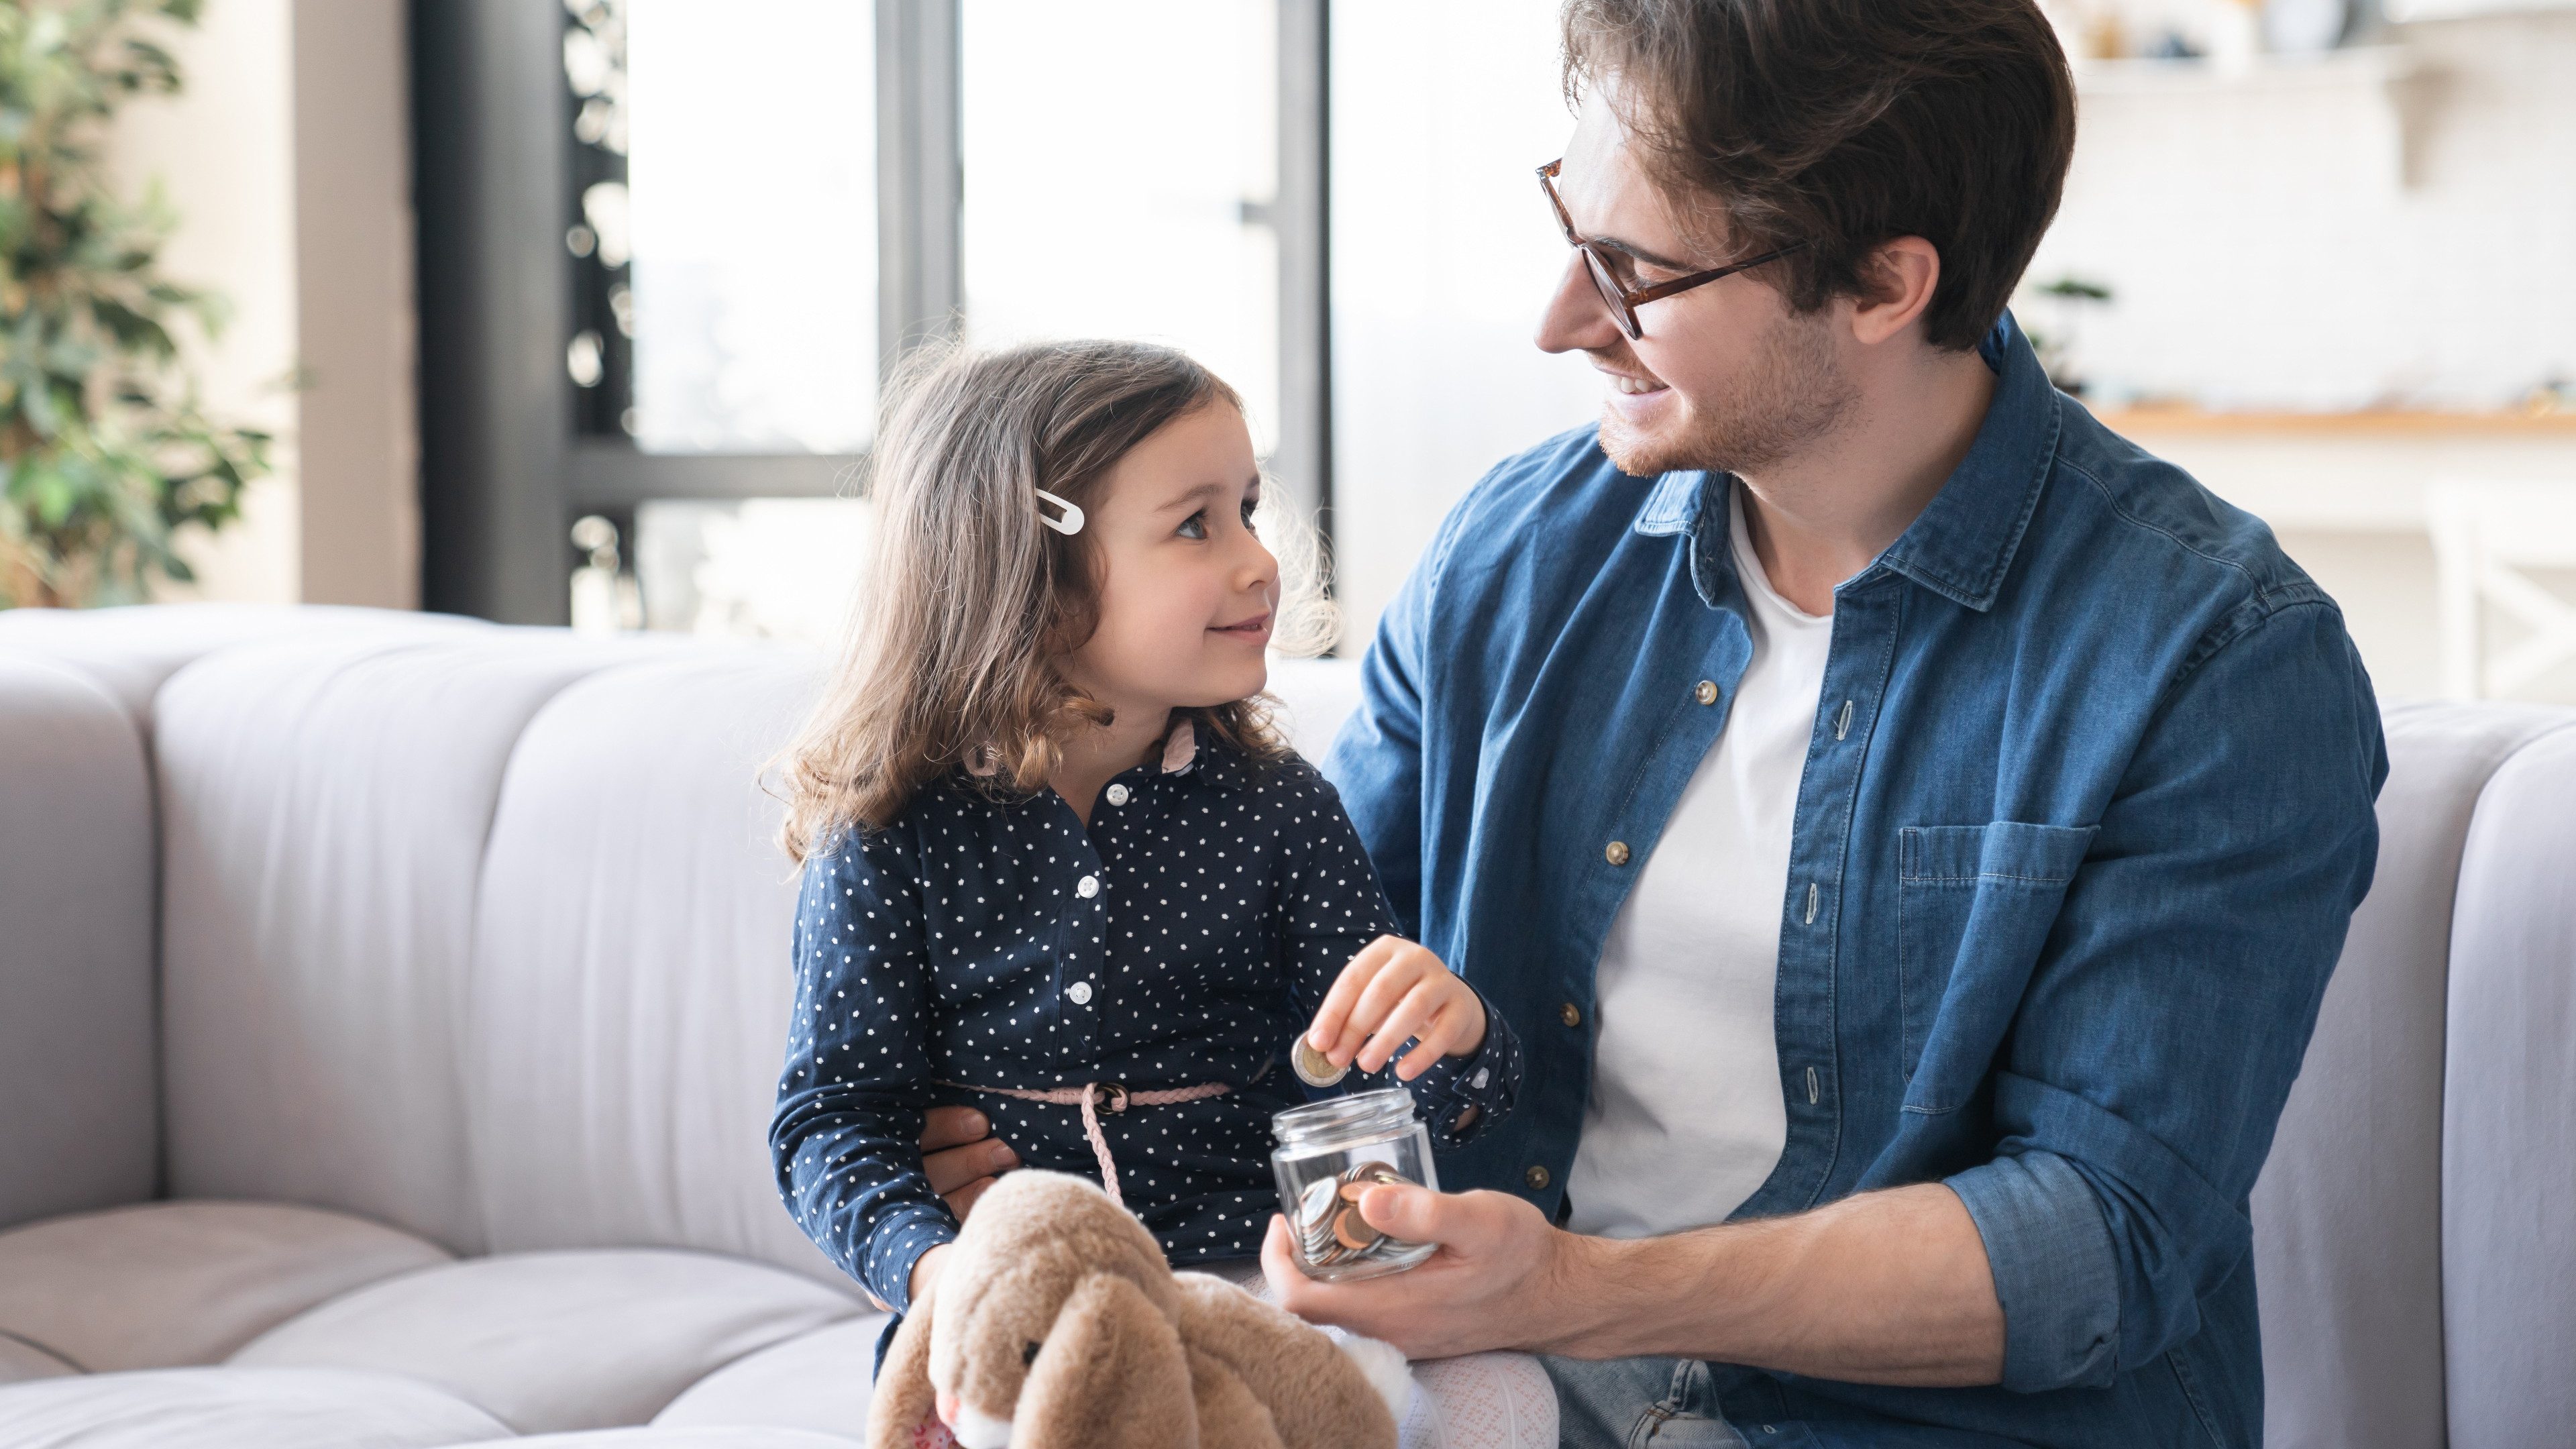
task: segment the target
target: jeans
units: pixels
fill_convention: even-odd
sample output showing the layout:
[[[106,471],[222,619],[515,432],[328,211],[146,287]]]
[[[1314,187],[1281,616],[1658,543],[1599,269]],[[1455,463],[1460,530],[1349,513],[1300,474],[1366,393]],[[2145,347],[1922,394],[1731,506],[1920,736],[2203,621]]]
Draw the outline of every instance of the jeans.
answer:
[[[1545,1356],[1540,1360],[1557,1392],[1560,1443],[1566,1449],[1746,1449],[1746,1442],[1718,1413],[1709,1365],[1694,1359],[1636,1358],[1591,1361]]]

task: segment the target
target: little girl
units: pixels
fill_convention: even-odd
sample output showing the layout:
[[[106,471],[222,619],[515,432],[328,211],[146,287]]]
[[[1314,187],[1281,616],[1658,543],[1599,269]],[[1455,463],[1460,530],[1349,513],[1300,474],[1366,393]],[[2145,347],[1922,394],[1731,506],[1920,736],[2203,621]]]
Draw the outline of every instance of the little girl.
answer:
[[[1253,528],[1262,484],[1237,396],[1184,354],[1138,343],[1080,342],[946,356],[902,389],[879,432],[872,492],[878,543],[849,650],[789,762],[786,846],[805,869],[794,942],[800,985],[770,1141],[784,1199],[805,1231],[877,1298],[900,1312],[933,1282],[959,1224],[924,1172],[919,1142],[930,1106],[972,1105],[1026,1165],[1095,1175],[1156,1235],[1175,1266],[1254,1258],[1276,1201],[1268,1164],[1271,1114],[1305,1097],[1285,1058],[1305,1034],[1338,1066],[1407,1080],[1440,1146],[1456,1145],[1509,1110],[1520,1079],[1520,1049],[1504,1020],[1427,950],[1397,940],[1373,871],[1330,785],[1282,741],[1259,699],[1282,592],[1279,565]]]

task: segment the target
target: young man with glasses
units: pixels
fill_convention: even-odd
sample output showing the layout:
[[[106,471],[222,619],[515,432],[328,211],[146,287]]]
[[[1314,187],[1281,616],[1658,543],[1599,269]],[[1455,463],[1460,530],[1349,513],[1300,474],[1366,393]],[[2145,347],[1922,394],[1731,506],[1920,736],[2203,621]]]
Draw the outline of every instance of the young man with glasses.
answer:
[[[2053,214],[2074,138],[2072,84],[2051,30],[2031,0],[1572,0],[1564,20],[1575,133],[1540,185],[1575,252],[1539,327],[1542,349],[1585,352],[1611,387],[1600,422],[1503,463],[1457,506],[1383,622],[1365,663],[1365,700],[1327,762],[1408,926],[1513,1017],[1529,1053],[1520,1115],[1441,1166],[1452,1195],[1383,1187],[1363,1207],[1380,1228],[1445,1250],[1407,1275],[1340,1285],[1298,1276],[1275,1231],[1267,1266],[1287,1306],[1432,1356],[1507,1346],[1551,1353],[1570,1445],[2254,1445],[2263,1400],[2247,1201],[2377,847],[2372,802],[2386,771],[2373,695],[2333,604],[2251,519],[2117,437],[2049,385],[2004,305]]]

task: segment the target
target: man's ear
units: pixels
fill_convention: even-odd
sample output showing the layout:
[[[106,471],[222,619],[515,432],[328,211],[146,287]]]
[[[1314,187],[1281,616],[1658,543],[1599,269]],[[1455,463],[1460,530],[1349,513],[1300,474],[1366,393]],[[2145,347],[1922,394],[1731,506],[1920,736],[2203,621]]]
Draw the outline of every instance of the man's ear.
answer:
[[[1940,254],[1930,241],[1918,236],[1901,236],[1878,245],[1860,269],[1865,291],[1854,300],[1852,318],[1854,340],[1864,345],[1875,345],[1895,337],[1918,320],[1934,296],[1941,272]]]

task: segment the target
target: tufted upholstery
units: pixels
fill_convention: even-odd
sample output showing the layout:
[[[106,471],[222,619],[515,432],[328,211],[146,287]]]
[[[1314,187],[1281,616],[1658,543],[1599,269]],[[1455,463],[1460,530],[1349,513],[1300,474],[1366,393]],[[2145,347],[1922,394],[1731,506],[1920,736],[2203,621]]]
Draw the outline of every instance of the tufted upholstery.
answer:
[[[756,775],[819,683],[820,660],[800,651],[655,640],[597,641],[416,615],[200,607],[0,616],[0,1443],[16,1446],[445,1446],[498,1440],[602,1449],[849,1449],[879,1318],[791,1227],[771,1188],[762,1137],[787,1009],[791,882]],[[2392,708],[2383,854],[2255,1201],[2273,1444],[2418,1449],[2555,1443],[2576,1414],[2565,1366],[2576,1337],[2576,1177],[2576,721],[2562,711]],[[1349,664],[1282,666],[1300,745],[1316,755],[1357,692]]]

